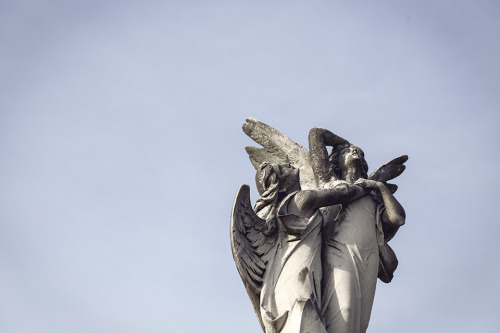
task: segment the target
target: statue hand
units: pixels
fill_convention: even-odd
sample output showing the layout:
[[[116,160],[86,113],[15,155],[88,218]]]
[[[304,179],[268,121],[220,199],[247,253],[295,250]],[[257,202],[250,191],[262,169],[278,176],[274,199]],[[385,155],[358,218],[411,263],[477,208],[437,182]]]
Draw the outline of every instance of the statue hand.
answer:
[[[377,181],[366,179],[359,178],[354,184],[365,188],[371,190],[378,190],[382,184],[382,183]]]

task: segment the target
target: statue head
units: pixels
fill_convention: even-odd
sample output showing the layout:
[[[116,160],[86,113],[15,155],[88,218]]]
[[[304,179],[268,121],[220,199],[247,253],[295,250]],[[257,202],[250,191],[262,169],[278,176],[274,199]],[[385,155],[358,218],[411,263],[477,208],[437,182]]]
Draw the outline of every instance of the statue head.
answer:
[[[289,165],[280,165],[276,163],[263,162],[257,171],[255,178],[258,191],[262,197],[268,191],[279,193],[290,193],[296,190],[300,190],[299,170]]]
[[[334,147],[329,157],[333,170],[330,171],[333,172],[342,180],[346,174],[354,169],[358,169],[361,174],[361,178],[367,178],[368,166],[367,162],[364,158],[364,153],[361,148],[358,147],[351,144],[342,144]]]
[[[267,235],[274,233],[277,229],[277,210],[279,202],[288,194],[300,189],[299,174],[299,170],[290,166],[279,165],[275,163],[263,162],[257,171],[255,179],[258,191],[261,197],[255,202],[254,209],[258,216],[266,220],[266,229],[263,233]]]

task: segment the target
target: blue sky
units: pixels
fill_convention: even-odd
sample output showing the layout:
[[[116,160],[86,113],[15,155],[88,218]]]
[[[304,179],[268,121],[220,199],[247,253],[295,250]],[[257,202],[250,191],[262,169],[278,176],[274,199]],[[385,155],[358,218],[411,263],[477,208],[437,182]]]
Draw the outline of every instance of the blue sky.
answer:
[[[9,333],[34,332],[258,332],[260,328],[233,262],[229,244],[229,215],[236,190],[242,183],[251,184],[255,201],[254,171],[243,148],[253,143],[240,129],[248,115],[270,124],[307,148],[307,134],[311,127],[325,127],[363,148],[371,170],[398,155],[408,154],[407,170],[399,179],[397,196],[407,211],[407,223],[391,243],[401,261],[392,284],[379,283],[369,332],[495,332],[500,309],[498,223],[500,97],[500,4],[495,1],[140,1],[1,1],[0,6],[0,182],[0,331]]]

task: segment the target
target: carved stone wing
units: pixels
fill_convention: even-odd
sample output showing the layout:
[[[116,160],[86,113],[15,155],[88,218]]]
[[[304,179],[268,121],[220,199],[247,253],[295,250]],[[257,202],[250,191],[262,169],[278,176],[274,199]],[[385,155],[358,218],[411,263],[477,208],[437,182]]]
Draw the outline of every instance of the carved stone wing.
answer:
[[[386,182],[395,178],[402,174],[406,168],[404,164],[408,159],[408,155],[402,155],[384,164],[378,168],[373,171],[368,178],[372,180],[378,181],[382,182],[386,184],[388,189],[394,194],[397,190],[397,185],[388,183]]]
[[[244,132],[252,139],[264,148],[250,147],[245,147],[253,166],[257,169],[263,161],[274,163],[283,164],[289,163],[294,167],[300,170],[300,181],[302,189],[316,189],[317,186],[310,158],[309,153],[305,148],[292,140],[288,136],[268,125],[254,118],[248,117],[242,127]]]
[[[262,287],[263,279],[269,256],[274,255],[274,251],[276,242],[276,234],[267,237],[264,233],[266,229],[265,221],[256,215],[251,205],[250,198],[250,189],[248,185],[242,185],[238,191],[233,206],[231,215],[230,232],[230,236],[232,252],[236,265],[263,330],[265,331],[260,312],[260,294]]]

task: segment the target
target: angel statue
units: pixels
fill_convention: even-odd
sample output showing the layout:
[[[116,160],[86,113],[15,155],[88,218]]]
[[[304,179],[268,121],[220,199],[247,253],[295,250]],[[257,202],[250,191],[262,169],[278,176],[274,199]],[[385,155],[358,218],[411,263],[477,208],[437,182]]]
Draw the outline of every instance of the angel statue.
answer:
[[[309,152],[279,131],[253,118],[248,118],[243,127],[244,132],[263,147],[246,147],[252,163],[256,169],[256,184],[260,196],[252,210],[249,185],[241,186],[236,196],[231,216],[231,246],[235,262],[264,333],[362,333],[367,329],[374,297],[377,275],[383,282],[391,282],[398,259],[387,243],[405,222],[405,212],[393,195],[398,186],[386,183],[403,172],[407,156],[401,156],[383,165],[367,176],[368,167],[362,150],[326,129],[314,128],[309,133]]]

